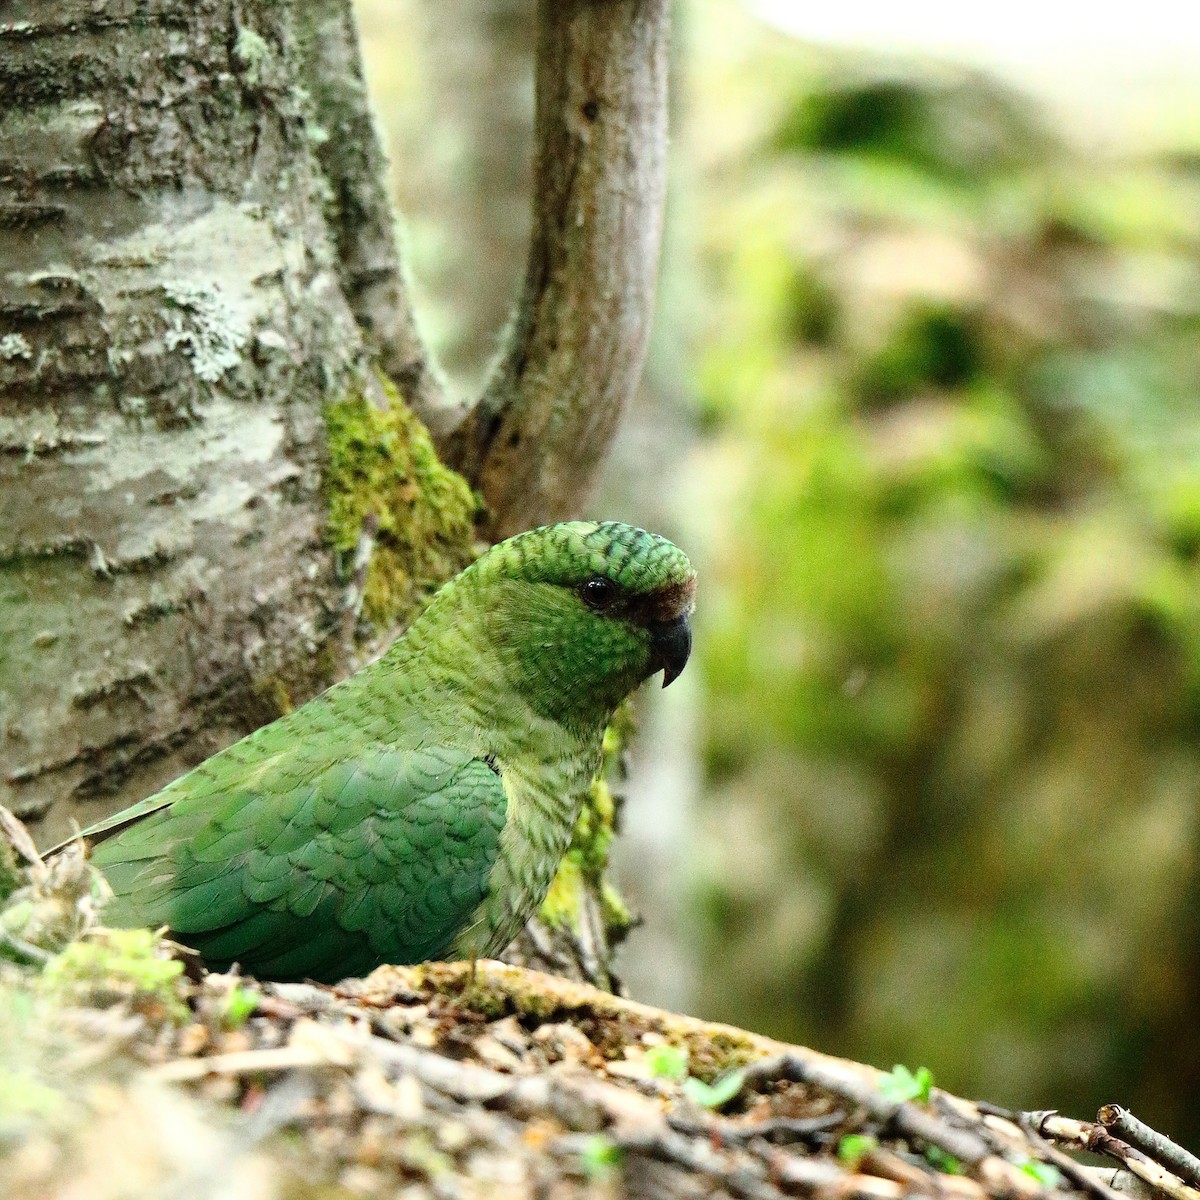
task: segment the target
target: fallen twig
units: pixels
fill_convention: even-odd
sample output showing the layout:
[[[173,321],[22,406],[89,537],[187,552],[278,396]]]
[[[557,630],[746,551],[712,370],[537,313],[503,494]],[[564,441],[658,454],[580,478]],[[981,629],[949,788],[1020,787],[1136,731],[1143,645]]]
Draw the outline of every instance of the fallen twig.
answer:
[[[1183,1182],[1194,1187],[1200,1187],[1200,1159],[1167,1137],[1148,1126],[1119,1105],[1110,1104],[1102,1107],[1098,1114],[1098,1122],[1114,1135],[1120,1137],[1132,1147],[1145,1153],[1178,1176]]]
[[[691,1173],[703,1175],[719,1183],[730,1194],[743,1200],[778,1200],[778,1190],[769,1183],[765,1170],[756,1169],[744,1160],[736,1163],[728,1162],[706,1142],[685,1137],[665,1127],[660,1129],[631,1132],[614,1139],[616,1145],[627,1154],[636,1154],[676,1165]]]
[[[714,1118],[705,1122],[698,1122],[674,1111],[668,1115],[668,1122],[673,1129],[688,1136],[707,1136],[732,1144],[745,1143],[758,1138],[775,1145],[803,1142],[814,1143],[824,1135],[845,1125],[848,1116],[844,1111],[838,1110],[820,1116],[799,1118],[791,1117],[776,1117],[754,1122],[731,1122]]]
[[[23,823],[5,806],[0,805],[0,835],[4,836],[18,853],[32,866],[40,866],[43,860]]]
[[[952,1156],[984,1181],[995,1184],[1014,1196],[1033,1195],[1042,1189],[1037,1182],[995,1154],[989,1144],[975,1133],[954,1127],[914,1103],[890,1100],[876,1086],[869,1070],[810,1052],[799,1050],[765,1059],[746,1067],[743,1084],[744,1089],[758,1089],[775,1080],[785,1080],[814,1086],[863,1108],[873,1120],[903,1136],[934,1146]]]
[[[289,1045],[283,1047],[249,1050],[206,1057],[177,1059],[149,1068],[148,1074],[155,1080],[166,1082],[181,1082],[202,1079],[210,1075],[245,1075],[283,1071],[304,1067],[348,1066],[350,1059],[338,1060],[313,1047]]]
[[[43,966],[50,961],[52,955],[39,947],[28,942],[13,934],[0,930],[0,946],[7,948],[9,952],[28,963],[39,966]]]
[[[1190,1186],[1145,1154],[1112,1135],[1103,1125],[1064,1117],[1052,1112],[1022,1113],[1022,1127],[1061,1144],[1114,1158],[1134,1175],[1176,1200],[1200,1200],[1200,1191]],[[1118,1195],[1112,1189],[1106,1189],[1106,1197]],[[1090,1190],[1104,1186],[1093,1181]]]

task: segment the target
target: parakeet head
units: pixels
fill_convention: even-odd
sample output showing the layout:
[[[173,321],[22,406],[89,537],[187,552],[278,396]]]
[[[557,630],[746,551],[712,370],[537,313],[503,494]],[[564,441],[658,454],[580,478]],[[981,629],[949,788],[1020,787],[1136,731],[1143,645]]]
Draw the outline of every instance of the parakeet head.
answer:
[[[483,651],[490,669],[502,671],[537,711],[566,723],[603,721],[626,695],[648,677],[662,670],[665,686],[677,677],[688,660],[691,642],[690,617],[694,604],[695,576],[687,556],[667,539],[619,522],[571,522],[529,530],[491,548],[459,580],[479,613]]]

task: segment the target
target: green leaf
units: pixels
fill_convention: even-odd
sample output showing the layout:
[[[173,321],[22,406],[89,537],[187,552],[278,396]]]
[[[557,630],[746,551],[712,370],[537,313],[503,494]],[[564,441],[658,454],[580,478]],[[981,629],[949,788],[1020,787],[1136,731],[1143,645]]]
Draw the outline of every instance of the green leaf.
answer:
[[[959,1160],[939,1147],[929,1144],[924,1151],[924,1157],[934,1168],[940,1172],[953,1175],[963,1175],[963,1168]]]
[[[232,1030],[240,1028],[255,1011],[259,1003],[260,995],[257,991],[236,983],[226,996],[221,1018],[225,1028]]]
[[[687,1076],[688,1050],[668,1044],[652,1045],[645,1053],[645,1063],[654,1077],[672,1080],[677,1082],[682,1080]]]
[[[1022,1165],[1020,1169],[1043,1186],[1049,1188],[1057,1188],[1062,1182],[1062,1174],[1054,1165],[1036,1160],[1031,1159]]]
[[[897,1064],[892,1071],[880,1081],[880,1092],[889,1100],[900,1103],[918,1100],[926,1104],[930,1099],[933,1077],[928,1068],[919,1066],[915,1074],[902,1064]]]
[[[837,1156],[840,1161],[850,1165],[856,1165],[868,1154],[877,1149],[879,1144],[877,1139],[873,1136],[860,1134],[850,1134],[842,1137],[838,1143]]]
[[[585,1176],[590,1180],[597,1180],[606,1177],[622,1163],[623,1151],[605,1135],[595,1134],[586,1139],[580,1151],[580,1160]]]
[[[743,1087],[744,1073],[741,1069],[724,1074],[711,1085],[693,1077],[686,1079],[683,1085],[685,1094],[695,1103],[709,1109],[719,1109],[737,1096]]]

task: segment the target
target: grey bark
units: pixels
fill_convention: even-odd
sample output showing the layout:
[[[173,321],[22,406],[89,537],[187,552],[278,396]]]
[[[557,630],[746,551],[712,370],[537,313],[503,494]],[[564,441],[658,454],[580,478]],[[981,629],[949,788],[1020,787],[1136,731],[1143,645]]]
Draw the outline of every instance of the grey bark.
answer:
[[[54,838],[81,821],[153,790],[213,751],[318,689],[341,664],[334,641],[342,592],[322,531],[323,404],[373,386],[355,310],[371,292],[352,278],[381,242],[328,222],[331,184],[313,150],[323,141],[319,105],[301,89],[304,5],[183,0],[39,0],[0,7],[0,800]],[[345,193],[358,173],[370,195],[371,154],[340,172]]]
[[[369,110],[357,27],[350,0],[306,0],[296,7],[299,53],[299,78],[311,94],[319,123],[313,126],[315,148],[324,178],[327,217],[337,254],[335,261],[341,288],[371,350],[412,406],[425,413],[432,427],[446,428],[463,414],[449,399],[421,339],[405,282],[394,231],[394,215],[387,189],[387,166]]]

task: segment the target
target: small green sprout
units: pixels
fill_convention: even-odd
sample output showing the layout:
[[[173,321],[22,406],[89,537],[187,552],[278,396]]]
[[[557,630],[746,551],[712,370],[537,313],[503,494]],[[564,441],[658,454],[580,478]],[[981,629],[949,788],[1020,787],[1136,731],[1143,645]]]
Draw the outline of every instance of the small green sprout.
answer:
[[[855,1166],[867,1155],[878,1149],[879,1144],[877,1139],[873,1136],[861,1134],[850,1134],[842,1137],[838,1143],[837,1156],[840,1161],[848,1165]]]
[[[744,1071],[736,1070],[723,1075],[710,1085],[694,1077],[687,1078],[683,1085],[684,1092],[693,1102],[703,1107],[716,1110],[733,1100],[741,1091],[744,1079]]]
[[[184,965],[168,956],[156,932],[146,929],[106,929],[97,931],[87,940],[72,943],[48,961],[41,977],[42,985],[52,990],[103,995],[107,992],[127,993],[134,998],[160,1002],[173,1020],[184,1021],[189,1011],[176,988]]]
[[[649,1047],[645,1053],[645,1062],[653,1077],[679,1082],[687,1078],[688,1054],[686,1049],[667,1044],[660,1044]]]
[[[221,1023],[226,1029],[235,1030],[243,1026],[256,1009],[261,995],[255,990],[236,982],[226,995],[221,1015]]]
[[[925,1067],[919,1067],[915,1074],[903,1064],[897,1064],[890,1073],[880,1081],[880,1090],[885,1098],[896,1103],[902,1103],[917,1100],[923,1103],[929,1103],[933,1081],[931,1071]]]
[[[607,1177],[622,1163],[623,1151],[611,1139],[601,1134],[595,1134],[586,1139],[580,1151],[580,1162],[585,1175],[589,1180],[594,1181]]]
[[[927,1162],[939,1172],[952,1175],[963,1175],[963,1167],[958,1159],[939,1147],[932,1145],[927,1145],[924,1151],[924,1156]]]
[[[1061,1172],[1052,1164],[1031,1159],[1020,1166],[1021,1171],[1031,1177],[1044,1187],[1049,1188],[1057,1188],[1062,1182]]]

